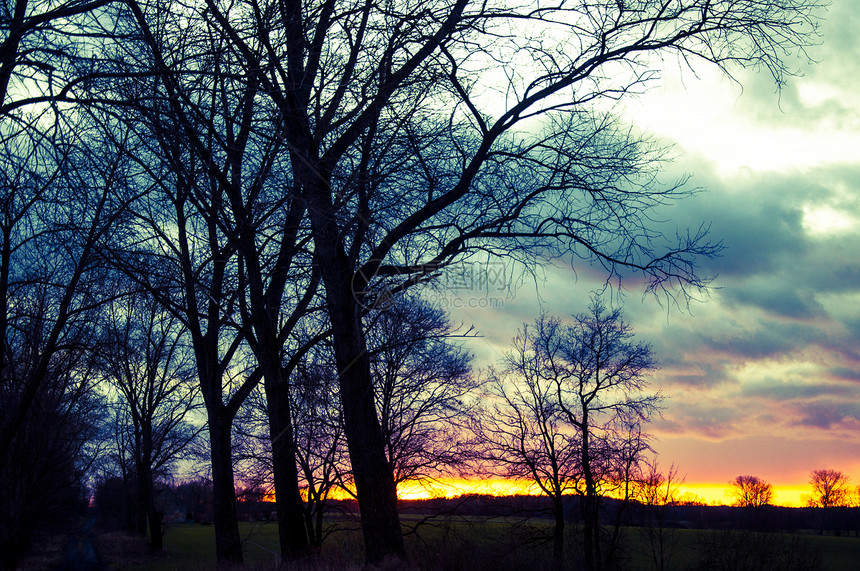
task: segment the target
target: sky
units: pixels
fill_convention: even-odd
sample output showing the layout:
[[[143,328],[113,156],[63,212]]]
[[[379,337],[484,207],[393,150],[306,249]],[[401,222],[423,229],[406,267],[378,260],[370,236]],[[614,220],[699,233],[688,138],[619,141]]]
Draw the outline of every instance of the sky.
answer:
[[[860,35],[860,4],[854,0],[833,0],[822,26],[823,42],[809,51],[816,64],[792,60],[801,73],[777,93],[770,75],[734,69],[735,83],[703,64],[693,74],[669,63],[658,86],[616,110],[625,120],[662,143],[671,144],[674,161],[667,168],[664,181],[690,174],[690,186],[706,190],[672,207],[671,221],[681,227],[710,223],[711,236],[726,246],[721,258],[702,261],[701,274],[716,276],[708,299],[677,309],[643,296],[636,283],[628,283],[622,307],[638,338],[651,343],[662,366],[651,381],[666,396],[664,415],[649,427],[663,468],[674,464],[690,486],[721,488],[739,474],[754,474],[776,485],[777,502],[796,505],[813,469],[834,468],[849,474],[854,485],[860,484]],[[469,344],[479,366],[492,363],[502,354],[521,323],[533,320],[541,309],[561,317],[586,310],[590,291],[600,286],[600,276],[580,266],[576,272],[562,262],[547,267],[541,283],[515,283],[510,292],[491,292],[482,298],[449,301],[452,318],[474,326],[480,337]]]

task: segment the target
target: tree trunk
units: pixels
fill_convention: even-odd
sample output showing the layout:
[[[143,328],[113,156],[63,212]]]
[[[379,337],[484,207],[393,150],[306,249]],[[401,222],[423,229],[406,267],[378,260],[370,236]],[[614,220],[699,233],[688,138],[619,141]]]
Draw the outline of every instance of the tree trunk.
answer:
[[[310,547],[303,516],[303,504],[298,484],[298,475],[289,398],[289,388],[286,379],[282,379],[280,367],[268,362],[264,375],[264,385],[267,401],[272,453],[273,470],[281,557],[285,561],[306,555]]]
[[[142,532],[145,536],[148,524],[151,550],[157,552],[162,550],[162,538],[161,515],[157,509],[155,499],[152,450],[153,446],[151,419],[145,422],[141,432],[141,445],[139,462],[137,468],[139,483],[141,512],[140,516],[144,519]]]
[[[356,300],[353,296],[351,281],[352,275],[343,257],[334,255],[336,250],[329,245],[330,258],[321,250],[321,272],[326,290],[327,301],[332,328],[333,345],[338,369],[345,433],[356,490],[368,563],[378,563],[390,556],[403,557],[403,539],[397,509],[396,484],[385,453],[383,434],[377,417],[369,359]]]
[[[600,568],[599,553],[599,537],[596,489],[591,464],[590,436],[589,432],[588,411],[586,403],[583,403],[583,415],[581,427],[582,437],[582,444],[581,459],[586,487],[586,493],[582,505],[585,571],[595,571]]]
[[[396,485],[384,451],[383,438],[376,414],[367,354],[356,350],[349,333],[339,335],[335,334],[335,349],[340,377],[341,396],[343,400],[344,426],[357,495],[368,563],[379,563],[388,556],[403,556],[403,541],[397,509]]]
[[[564,509],[562,499],[559,497],[554,506],[555,525],[553,535],[553,571],[561,571],[563,568],[564,554],[564,532],[565,526]]]
[[[155,500],[154,485],[151,467],[151,460],[145,457],[145,463],[142,467],[140,475],[142,484],[141,488],[144,510],[143,514],[148,523],[150,540],[150,547],[153,552],[161,552],[163,547],[162,534],[162,514],[158,512]],[[147,531],[144,527],[144,533]]]
[[[163,550],[163,531],[162,526],[163,514],[158,511],[154,501],[150,504],[148,516],[150,536],[150,546],[152,551],[159,552]]]
[[[307,164],[320,164],[312,157],[304,157],[304,161],[294,159],[298,178],[306,184],[316,257],[324,287],[327,309],[331,325],[333,348],[338,372],[345,434],[360,513],[367,562],[373,564],[390,557],[403,559],[403,537],[397,510],[396,484],[386,456],[383,436],[376,410],[370,365],[359,307],[353,288],[354,270],[345,250],[332,203],[325,169],[308,172]]]
[[[233,473],[230,423],[222,421],[219,416],[209,413],[209,424],[213,494],[214,521],[216,545],[216,555],[218,564],[229,563],[241,563],[243,559],[241,541],[239,532]]]

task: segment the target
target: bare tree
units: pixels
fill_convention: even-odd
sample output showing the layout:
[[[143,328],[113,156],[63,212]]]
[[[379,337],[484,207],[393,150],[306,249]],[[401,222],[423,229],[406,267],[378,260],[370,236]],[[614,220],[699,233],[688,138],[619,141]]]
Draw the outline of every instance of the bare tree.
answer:
[[[41,531],[56,532],[59,527],[70,524],[83,506],[86,477],[101,453],[106,404],[95,388],[99,377],[94,345],[98,343],[93,311],[88,313],[86,323],[79,313],[73,331],[66,331],[36,385],[27,384],[43,358],[47,334],[56,326],[51,317],[57,301],[50,288],[29,288],[25,297],[19,289],[15,301],[14,334],[7,337],[9,357],[0,390],[0,419],[17,419],[18,424],[0,463],[0,502],[3,506],[0,516],[0,568],[15,569],[19,557],[30,548],[34,533]],[[36,386],[26,410],[21,409],[21,392]]]
[[[349,467],[343,436],[343,425],[336,385],[337,374],[331,363],[331,357],[324,342],[308,352],[290,373],[289,389],[292,429],[288,435],[280,434],[281,439],[289,436],[293,439],[299,484],[303,497],[302,513],[304,529],[310,548],[318,551],[326,537],[339,529],[338,524],[323,525],[329,509],[331,493],[339,489],[348,489]],[[273,464],[273,447],[266,395],[258,389],[250,396],[235,423],[238,473],[246,486],[257,486],[276,491]]]
[[[559,323],[550,321],[537,327],[531,349],[536,351],[537,362],[521,360],[523,370],[535,374],[548,374],[554,386],[559,406],[569,423],[577,428],[581,438],[580,450],[582,473],[584,481],[584,500],[581,511],[584,523],[584,555],[586,568],[598,570],[602,566],[598,516],[600,493],[599,484],[602,474],[609,473],[613,457],[604,446],[612,437],[627,428],[649,420],[656,411],[661,399],[659,395],[647,393],[647,376],[657,368],[649,345],[633,341],[630,326],[622,320],[620,310],[607,311],[600,299],[594,296],[588,312],[576,316],[566,331],[558,331]]]
[[[820,524],[819,533],[823,535],[825,527],[831,523],[833,508],[843,507],[849,504],[850,496],[849,477],[840,471],[833,469],[815,469],[810,474],[810,483],[813,489],[812,493],[805,498],[808,506],[820,509]]]
[[[383,311],[370,312],[366,319],[377,408],[385,441],[388,460],[398,484],[410,480],[432,479],[461,464],[461,450],[457,445],[461,421],[468,416],[467,400],[476,383],[471,371],[471,356],[451,341],[458,333],[442,309],[433,307],[418,297],[404,297]]]
[[[230,50],[243,60],[243,69],[276,106],[290,157],[294,193],[305,201],[332,330],[348,446],[356,482],[369,562],[402,553],[402,538],[396,508],[396,484],[385,454],[385,441],[372,396],[373,379],[359,305],[372,305],[377,291],[394,292],[422,280],[442,265],[459,261],[476,248],[495,254],[514,254],[527,262],[538,256],[568,254],[603,265],[613,278],[630,269],[645,274],[651,291],[695,290],[708,282],[695,272],[697,257],[715,252],[698,231],[671,242],[649,225],[651,209],[687,194],[676,186],[661,187],[652,175],[661,154],[600,112],[596,103],[632,95],[656,77],[653,61],[673,54],[692,64],[699,59],[727,70],[732,64],[766,67],[781,84],[788,70],[780,58],[789,51],[807,45],[814,32],[816,0],[793,0],[777,3],[729,0],[614,2],[576,2],[544,7],[428,0],[417,3],[242,1],[206,0],[199,10],[220,27]]]
[[[466,397],[476,385],[470,369],[471,356],[451,341],[458,333],[443,311],[416,297],[409,299],[399,299],[396,304],[370,311],[365,316],[373,366],[375,398],[386,441],[386,452],[398,482],[431,480],[455,468],[463,459],[458,441],[457,426],[467,415]],[[330,530],[324,530],[322,524],[329,494],[337,488],[354,495],[354,480],[345,454],[344,429],[330,342],[314,342],[291,374],[291,407],[300,477],[305,494],[305,526],[312,547],[318,548]],[[262,427],[254,410],[248,410],[242,436],[247,443],[245,474],[254,471],[272,477],[271,445],[267,445],[270,427]],[[248,408],[253,409],[265,405],[258,400]]]
[[[75,99],[67,93],[81,78],[77,72],[82,71],[78,63],[84,54],[81,39],[96,31],[93,25],[94,14],[113,0],[74,1],[26,0],[12,0],[0,5],[0,84],[0,116],[7,120],[14,111],[42,104]]]
[[[749,508],[759,508],[772,504],[774,496],[773,486],[769,483],[756,476],[745,475],[741,475],[728,483],[732,486],[729,492],[734,501],[734,505]]]
[[[535,482],[541,492],[551,499],[554,519],[553,538],[553,569],[562,569],[563,563],[565,517],[564,508],[564,495],[575,494],[581,473],[580,462],[580,437],[569,425],[554,401],[553,387],[538,377],[527,377],[516,383],[510,383],[507,377],[491,373],[491,397],[498,402],[473,420],[472,428],[477,438],[477,457],[480,463],[478,469],[507,477],[525,478]]]
[[[661,571],[673,568],[672,561],[677,551],[679,542],[677,529],[670,520],[670,511],[678,500],[679,486],[683,484],[684,478],[679,478],[677,469],[673,464],[665,474],[660,471],[657,461],[648,462],[641,479],[637,484],[636,498],[643,506],[645,519],[642,531],[648,542],[648,553],[657,570]]]
[[[237,322],[239,283],[235,241],[224,233],[216,214],[223,197],[212,193],[206,167],[183,139],[170,115],[155,111],[152,115],[131,113],[124,121],[134,129],[114,144],[136,163],[139,170],[125,182],[142,191],[131,207],[132,215],[123,233],[118,233],[103,254],[116,269],[124,273],[179,321],[190,339],[197,379],[206,412],[214,498],[216,545],[219,561],[242,561],[242,554],[236,509],[232,458],[231,425],[240,405],[261,379],[261,371],[252,369],[253,361]],[[183,57],[179,50],[173,55]]]
[[[312,546],[318,550],[327,536],[338,529],[338,525],[324,525],[324,517],[329,511],[329,498],[334,491],[342,487],[349,471],[349,465],[343,433],[343,422],[337,387],[337,373],[331,362],[330,353],[319,347],[293,371],[291,381],[295,389],[292,393],[295,413],[294,419],[297,454],[301,481],[306,493],[305,512],[305,524]]]
[[[54,454],[74,452],[67,460],[73,464],[89,463],[75,427],[91,426],[98,417],[90,407],[67,406],[69,402],[84,403],[83,395],[91,395],[93,353],[101,342],[97,334],[101,306],[111,293],[101,289],[107,275],[96,254],[125,208],[113,186],[114,176],[123,166],[118,158],[104,156],[87,146],[90,125],[77,114],[58,114],[54,108],[36,112],[20,109],[0,117],[2,151],[0,155],[0,342],[0,391],[4,413],[0,414],[0,465],[10,468],[4,476],[9,488],[28,487],[37,481],[28,471],[36,467],[63,464]],[[0,511],[3,552],[13,557],[27,540],[14,538],[27,527],[16,523],[14,509]],[[52,440],[41,444],[32,439],[41,425]],[[26,470],[11,469],[20,463],[22,450],[27,451]],[[70,432],[58,440],[50,435],[50,427]],[[53,472],[47,468],[40,477],[46,477]],[[77,413],[91,416],[75,419]]]
[[[532,327],[524,326],[513,342],[514,350],[506,356],[505,375],[495,378],[494,391],[500,402],[487,412],[475,427],[480,441],[484,442],[481,460],[503,463],[512,475],[528,475],[555,504],[554,567],[562,567],[564,516],[562,499],[565,493],[575,492],[581,496],[580,509],[584,527],[584,563],[587,569],[600,569],[612,554],[612,537],[607,551],[602,550],[599,521],[600,498],[608,489],[617,487],[619,473],[630,474],[647,446],[647,438],[638,427],[656,412],[661,396],[647,392],[647,377],[656,367],[649,345],[632,341],[630,326],[623,321],[619,310],[608,311],[598,297],[594,297],[588,312],[574,316],[570,324],[542,315]]]
[[[156,501],[156,481],[185,451],[203,429],[189,423],[192,411],[200,407],[198,386],[194,383],[193,357],[184,337],[184,332],[178,320],[145,294],[131,291],[111,305],[105,368],[107,380],[117,393],[116,414],[118,421],[116,429],[118,463],[122,467],[128,497],[135,500],[135,532],[146,535],[148,521],[151,548],[158,551],[162,549],[162,517]]]
[[[813,507],[818,507],[826,510],[832,507],[847,505],[849,490],[849,477],[838,470],[830,469],[816,469],[811,472],[810,477],[810,483],[813,488],[812,494],[808,499],[808,504]]]
[[[233,420],[245,399],[262,379],[266,383],[274,434],[287,436],[276,439],[275,474],[282,550],[286,554],[306,548],[292,442],[282,361],[284,340],[314,295],[314,288],[294,266],[305,205],[290,200],[288,173],[278,159],[281,144],[276,135],[277,123],[266,109],[261,109],[256,80],[235,68],[219,34],[193,13],[164,11],[162,3],[132,2],[108,24],[126,32],[128,41],[110,47],[111,82],[94,75],[87,84],[95,100],[120,102],[103,120],[121,125],[110,144],[136,165],[137,172],[125,182],[133,188],[147,190],[130,206],[133,216],[124,233],[119,233],[105,256],[186,328],[207,415],[215,506],[216,549],[219,562],[243,560],[235,502],[231,435]]]

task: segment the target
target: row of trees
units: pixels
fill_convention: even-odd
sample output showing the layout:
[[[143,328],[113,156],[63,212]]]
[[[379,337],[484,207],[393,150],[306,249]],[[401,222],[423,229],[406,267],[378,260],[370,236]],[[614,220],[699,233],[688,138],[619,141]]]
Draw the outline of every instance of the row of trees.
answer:
[[[811,471],[809,483],[812,487],[812,491],[804,496],[806,505],[810,507],[821,508],[825,510],[834,507],[860,506],[860,486],[855,488],[850,485],[850,478],[839,470],[831,469],[817,469]],[[742,475],[730,482],[731,487],[730,492],[735,504],[742,507],[757,508],[772,504],[774,497],[773,486],[769,483],[756,476]]]
[[[531,268],[547,257],[564,256],[602,266],[611,280],[637,272],[648,290],[686,299],[708,284],[696,271],[697,260],[718,251],[701,230],[666,237],[653,223],[658,209],[690,193],[681,184],[661,185],[655,176],[663,152],[611,116],[605,104],[645,87],[654,76],[655,60],[674,54],[687,63],[763,66],[781,83],[789,71],[781,57],[814,39],[816,0],[770,3],[730,0],[580,2],[546,6],[437,0],[404,3],[241,0],[13,1],[0,5],[0,300],[1,461],[4,505],[43,494],[31,487],[38,464],[62,471],[68,497],[99,451],[89,448],[107,399],[116,403],[115,457],[125,479],[134,485],[153,531],[159,515],[151,510],[152,480],[201,429],[193,416],[199,394],[212,476],[217,554],[221,562],[242,560],[234,491],[233,433],[237,416],[259,386],[263,390],[283,556],[293,557],[309,550],[300,474],[310,462],[300,450],[297,418],[322,400],[336,406],[360,511],[368,562],[402,556],[403,542],[396,506],[396,480],[411,473],[385,443],[402,438],[387,422],[396,416],[397,398],[380,408],[373,335],[391,299],[432,281],[445,266],[500,255]],[[603,437],[638,447],[632,420],[623,404],[594,412],[617,424],[591,436],[592,418],[578,407],[592,398],[575,393],[557,395],[558,421],[588,450]],[[15,509],[3,518],[0,541],[8,565],[13,565],[28,509]],[[595,467],[582,466],[586,497],[597,497]],[[434,430],[451,419],[441,413]]]

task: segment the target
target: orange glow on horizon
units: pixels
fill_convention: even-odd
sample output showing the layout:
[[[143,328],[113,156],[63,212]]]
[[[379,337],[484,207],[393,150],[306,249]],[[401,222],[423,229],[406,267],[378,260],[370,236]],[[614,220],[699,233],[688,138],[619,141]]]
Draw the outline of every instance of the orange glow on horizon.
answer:
[[[499,478],[487,479],[443,478],[438,480],[426,481],[403,482],[398,487],[398,498],[406,500],[440,498],[450,498],[473,494],[500,496],[525,495],[538,495],[540,491],[535,483],[523,480],[512,480]]]
[[[732,501],[730,485],[722,483],[700,483],[696,484],[684,484],[679,486],[681,501],[688,500],[700,501],[709,505],[730,505]],[[786,507],[801,507],[805,505],[804,495],[810,494],[811,490],[809,485],[775,485],[773,486],[774,496],[774,505]]]
[[[498,496],[529,495],[542,495],[537,485],[530,481],[498,478],[482,479],[452,478],[442,478],[434,480],[414,481],[403,482],[398,485],[398,498],[402,500],[421,500],[437,498],[453,498],[470,494]],[[695,502],[711,505],[731,505],[730,485],[723,483],[686,483],[678,486],[677,499],[682,502]],[[774,505],[786,507],[800,507],[805,505],[804,496],[810,492],[809,485],[774,485]],[[348,492],[339,488],[330,492],[329,498],[335,500],[350,500],[355,498]],[[301,491],[303,499],[307,501],[307,489]],[[274,494],[267,494],[265,500],[274,500]]]
[[[436,498],[452,498],[472,494],[499,496],[524,495],[538,495],[540,492],[534,483],[522,480],[511,480],[499,478],[487,479],[442,478],[440,479],[402,482],[398,485],[397,492],[398,498],[402,500],[420,500]],[[351,493],[340,488],[335,488],[329,494],[329,498],[335,500],[350,500],[355,499]],[[302,488],[301,493],[304,500],[307,501],[307,490]]]

